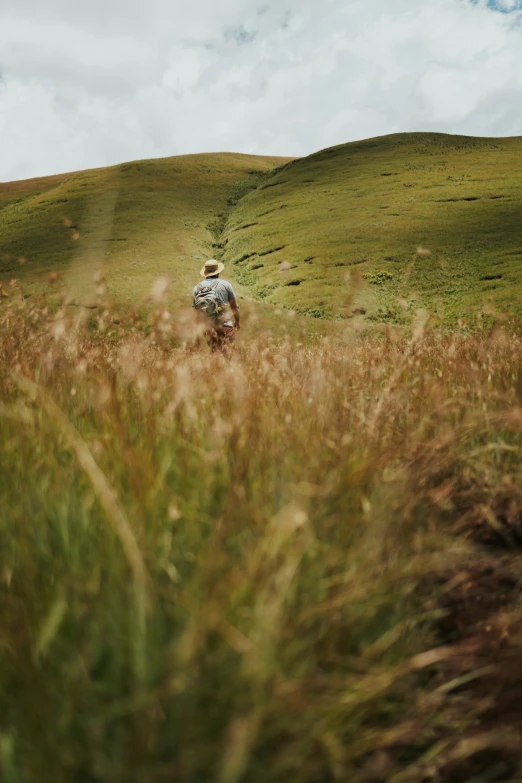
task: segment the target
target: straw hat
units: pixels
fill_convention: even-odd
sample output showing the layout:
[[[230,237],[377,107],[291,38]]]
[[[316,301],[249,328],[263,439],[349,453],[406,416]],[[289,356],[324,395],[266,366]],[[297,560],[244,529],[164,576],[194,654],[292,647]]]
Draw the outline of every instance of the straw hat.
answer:
[[[218,262],[217,260],[211,259],[206,262],[204,266],[200,272],[201,276],[205,278],[218,274],[222,272],[225,266],[223,262]]]

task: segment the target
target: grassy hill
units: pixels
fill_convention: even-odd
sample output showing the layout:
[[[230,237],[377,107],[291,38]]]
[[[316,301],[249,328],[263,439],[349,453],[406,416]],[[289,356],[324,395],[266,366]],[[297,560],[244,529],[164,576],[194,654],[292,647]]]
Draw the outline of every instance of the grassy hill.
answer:
[[[256,185],[275,166],[287,162],[285,158],[267,158],[236,154],[204,154],[149,161],[140,161],[108,168],[0,185],[0,280],[5,282],[17,277],[28,294],[47,289],[50,274],[57,289],[67,289],[84,303],[93,294],[95,273],[103,265],[109,294],[119,303],[137,302],[147,295],[154,281],[165,274],[175,282],[174,296],[188,293],[198,275],[200,264],[209,255],[212,238],[207,227],[240,196]]]
[[[292,162],[240,202],[230,217],[223,239],[225,261],[236,265],[238,278],[248,284],[261,299],[317,316],[351,316],[355,308],[367,309],[366,320],[406,321],[409,312],[423,306],[449,319],[467,315],[490,300],[494,307],[519,312],[522,288],[522,138],[486,139],[415,133],[388,136],[339,146]]]
[[[201,262],[210,255],[222,255],[243,296],[251,296],[263,303],[257,310],[270,321],[278,307],[318,318],[353,319],[367,327],[376,322],[407,323],[420,306],[450,322],[484,311],[522,312],[522,288],[522,138],[487,139],[416,133],[394,135],[335,147],[301,159],[268,158],[231,154],[205,154],[154,160],[0,186],[0,282],[18,278],[27,294],[47,289],[49,276],[58,290],[66,289],[84,303],[93,297],[95,271],[103,266],[110,298],[121,304],[142,302],[159,276],[169,276],[174,283],[170,301],[187,299]]]
[[[406,323],[422,303],[450,321],[486,307],[518,309],[521,248],[519,170],[521,140],[476,140],[417,134],[346,145],[297,161],[230,155],[205,155],[154,161],[0,186],[0,283],[0,303],[0,782],[4,783],[335,783],[498,783],[522,780],[522,595],[522,333],[503,330],[389,329],[390,339],[352,340],[355,328],[383,322]],[[155,279],[171,276],[171,304],[186,302],[204,257],[221,253],[243,296],[256,296],[245,342],[234,357],[211,355],[180,339],[182,319],[145,302]],[[95,312],[17,293],[8,280],[19,279],[26,294],[70,291],[70,304],[88,304],[101,265],[115,306]],[[304,340],[267,340],[250,326],[258,314],[285,332],[303,330]],[[346,334],[346,342],[309,340],[320,332]],[[143,313],[121,314],[128,303],[143,304]],[[317,317],[292,317],[292,308]]]

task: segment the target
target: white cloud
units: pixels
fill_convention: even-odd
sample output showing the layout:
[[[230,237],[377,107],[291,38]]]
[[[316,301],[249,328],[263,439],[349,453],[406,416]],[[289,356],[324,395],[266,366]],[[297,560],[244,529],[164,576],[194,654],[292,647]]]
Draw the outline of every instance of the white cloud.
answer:
[[[0,0],[0,179],[21,178],[119,162],[130,159],[204,151],[228,150],[273,154],[305,154],[329,145],[395,131],[434,130],[481,135],[522,135],[522,26],[519,0],[496,0],[497,12],[489,0],[430,0],[429,4],[408,0],[242,0],[98,0],[74,4],[67,0]]]

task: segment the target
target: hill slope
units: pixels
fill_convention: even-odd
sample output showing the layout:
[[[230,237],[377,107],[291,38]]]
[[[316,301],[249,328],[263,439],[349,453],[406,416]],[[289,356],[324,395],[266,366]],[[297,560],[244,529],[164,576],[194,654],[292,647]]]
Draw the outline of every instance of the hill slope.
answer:
[[[522,292],[522,138],[486,139],[415,133],[396,135],[343,145],[292,162],[240,202],[230,218],[223,236],[224,260],[236,265],[238,277],[266,301],[317,316],[350,316],[359,306],[367,310],[366,319],[404,322],[421,304],[449,319],[467,315],[490,299],[494,307],[519,311]]]
[[[229,154],[195,155],[148,161],[0,186],[0,282],[19,278],[25,291],[31,294],[47,288],[49,275],[57,275],[56,288],[71,290],[73,298],[86,302],[94,290],[93,274],[103,264],[110,296],[121,304],[141,301],[159,276],[168,275],[174,281],[172,300],[186,300],[204,257],[221,254],[240,290],[266,303],[258,311],[274,319],[273,305],[324,318],[353,318],[368,326],[375,321],[407,323],[420,306],[451,322],[484,309],[522,313],[522,138],[486,139],[418,133],[394,135],[335,147],[298,160]]]
[[[70,290],[73,296],[84,301],[88,300],[94,288],[93,276],[102,264],[106,272],[108,291],[114,300],[124,303],[141,299],[159,276],[168,275],[175,281],[174,296],[187,292],[198,277],[199,263],[209,255],[212,237],[207,227],[239,197],[252,188],[277,165],[285,164],[289,158],[267,158],[236,154],[204,154],[137,162],[108,168],[0,185],[0,280],[19,279],[26,293],[35,293],[48,287],[48,275],[57,276],[56,287]]]

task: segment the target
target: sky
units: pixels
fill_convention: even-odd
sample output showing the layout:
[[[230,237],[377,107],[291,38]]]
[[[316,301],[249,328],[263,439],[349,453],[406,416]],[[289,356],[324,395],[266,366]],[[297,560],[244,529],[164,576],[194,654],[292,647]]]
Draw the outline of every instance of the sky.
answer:
[[[0,0],[0,182],[114,164],[130,160],[198,152],[221,151],[300,156],[340,143],[390,133],[427,130],[483,136],[522,136],[522,0]]]

